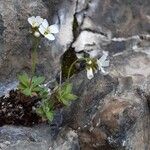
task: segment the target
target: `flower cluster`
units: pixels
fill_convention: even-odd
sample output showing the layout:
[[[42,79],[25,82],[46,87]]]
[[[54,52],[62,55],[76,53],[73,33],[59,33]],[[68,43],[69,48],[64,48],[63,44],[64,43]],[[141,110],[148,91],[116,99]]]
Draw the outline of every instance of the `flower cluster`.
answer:
[[[40,35],[41,34],[48,39],[52,41],[52,40],[56,40],[55,39],[54,33],[55,34],[59,32],[58,27],[58,26],[54,24],[55,25],[50,25],[50,27],[47,20],[42,18],[39,16],[31,16],[33,17],[29,17],[28,20],[29,23],[32,27],[32,31],[35,37],[39,37]]]
[[[99,69],[103,74],[107,74],[107,73],[104,68],[109,66],[109,60],[107,60],[108,54],[108,52],[104,51],[103,50],[103,54],[101,58],[97,59],[93,53],[89,53],[89,57],[85,58],[84,56],[77,54],[77,57],[80,59],[84,59],[86,62],[87,78],[90,79],[92,79],[94,77],[94,73],[98,73],[97,72]]]

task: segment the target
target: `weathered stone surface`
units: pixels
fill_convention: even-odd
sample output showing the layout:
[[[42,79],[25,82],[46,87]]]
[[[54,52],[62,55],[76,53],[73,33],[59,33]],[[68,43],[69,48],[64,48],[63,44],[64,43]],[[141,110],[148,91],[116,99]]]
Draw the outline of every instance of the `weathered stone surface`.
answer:
[[[49,150],[80,150],[79,142],[78,140],[78,136],[76,132],[76,131],[73,130],[69,128],[62,128],[59,134],[55,140],[50,146]]]
[[[111,61],[109,75],[105,76],[98,74],[91,80],[86,79],[86,73],[82,72],[75,76],[72,80],[74,84],[74,92],[78,95],[79,99],[72,104],[70,108],[64,112],[64,124],[76,130],[79,137],[80,148],[84,150],[101,149],[111,150],[115,149],[138,150],[150,150],[150,145],[149,141],[150,135],[150,71],[149,67],[150,63],[150,37],[149,33],[150,25],[150,0],[138,0],[134,1],[130,0],[126,1],[122,0],[105,0],[101,1],[97,0],[48,0],[38,0],[34,1],[20,0],[0,0],[0,87],[3,94],[6,88],[4,82],[12,82],[15,78],[17,73],[24,71],[29,71],[30,67],[30,58],[30,53],[31,43],[28,32],[29,26],[27,22],[28,16],[35,15],[40,15],[48,19],[50,23],[59,23],[60,31],[55,42],[50,42],[42,38],[41,45],[38,50],[39,56],[39,62],[37,68],[37,73],[46,75],[50,79],[55,76],[59,68],[59,58],[68,47],[74,47],[77,52],[84,50],[89,52],[95,50],[98,56],[104,50],[109,51]],[[66,144],[70,149],[70,139],[63,141],[63,136],[68,136],[72,131],[63,130],[64,133],[59,135],[54,143],[50,143],[51,149],[66,149]],[[71,137],[71,141],[75,141],[74,149],[78,149],[78,140],[77,135],[73,133],[75,140]],[[25,147],[29,144],[28,149],[34,145],[25,142]],[[4,146],[8,146],[10,141],[4,141]],[[35,147],[43,148],[40,142]],[[13,87],[14,81],[13,84],[8,84],[8,88]],[[47,140],[51,140],[51,136]]]
[[[134,77],[130,76],[117,78],[118,80],[109,76],[103,76],[98,74],[91,80],[86,79],[86,73],[82,72],[74,77],[72,80],[74,84],[75,89],[74,90],[79,97],[79,99],[73,103],[69,109],[64,112],[64,124],[66,124],[70,127],[78,131],[79,138],[81,149],[89,150],[96,149],[128,149],[139,149],[137,150],[149,148],[149,132],[150,128],[149,115],[149,111],[146,98],[139,90],[139,86],[134,81]]]
[[[45,124],[31,128],[24,127],[6,126],[0,127],[0,149],[3,150],[61,150],[59,149],[66,150],[71,150],[69,149],[75,150],[79,150],[78,135],[71,129],[67,128],[63,128],[57,137],[58,138],[54,140],[50,133],[51,133],[51,130],[49,125],[43,125]]]
[[[44,126],[40,127],[30,128],[24,127],[6,126],[1,127],[0,130],[0,149],[4,150],[26,150],[24,149],[31,150],[48,150],[50,142],[52,141],[49,133],[50,131],[50,130],[49,126],[42,125]]]
[[[72,104],[69,110],[65,112],[65,117],[64,123],[67,123],[69,126],[78,131],[79,138],[81,149],[120,149],[118,150],[124,149],[128,150],[135,149],[139,150],[144,149],[150,149],[149,137],[150,139],[150,111],[149,102],[150,104],[149,95],[150,95],[149,86],[150,86],[149,81],[150,71],[149,66],[150,62],[149,47],[149,36],[134,36],[127,38],[117,38],[112,40],[111,44],[112,44],[116,47],[110,51],[110,59],[111,61],[109,73],[110,76],[103,76],[98,74],[91,80],[86,80],[86,74],[87,73],[83,72],[75,76],[72,80],[74,84],[75,89],[74,90],[79,97],[79,99]],[[118,44],[124,45],[121,51],[118,50]]]

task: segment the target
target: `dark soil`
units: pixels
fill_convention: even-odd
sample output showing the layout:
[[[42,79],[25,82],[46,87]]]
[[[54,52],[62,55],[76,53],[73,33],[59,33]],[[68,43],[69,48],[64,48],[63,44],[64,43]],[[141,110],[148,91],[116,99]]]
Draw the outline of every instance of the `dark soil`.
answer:
[[[0,126],[6,125],[7,124],[20,125],[27,126],[31,126],[38,123],[42,122],[41,116],[40,118],[36,113],[34,108],[37,107],[38,103],[41,100],[35,96],[33,97],[28,97],[22,94],[18,91],[13,91],[13,90],[9,92],[9,97],[3,97],[5,96],[0,97]]]

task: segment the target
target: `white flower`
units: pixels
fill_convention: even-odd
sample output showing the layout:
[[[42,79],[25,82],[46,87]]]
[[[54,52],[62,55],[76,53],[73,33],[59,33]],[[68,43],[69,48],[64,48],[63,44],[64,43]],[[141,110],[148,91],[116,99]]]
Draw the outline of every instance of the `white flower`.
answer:
[[[35,28],[40,26],[44,19],[39,16],[34,17],[36,16],[31,16],[33,17],[29,17],[28,19],[29,25],[30,23],[32,27]]]
[[[99,59],[96,58],[97,54],[97,49],[96,51],[92,51],[92,53],[87,53],[91,56],[87,58],[85,56],[86,63],[87,77],[88,79],[92,79],[94,77],[94,73],[98,73],[97,72],[99,69],[103,74],[107,74],[107,72],[105,72],[104,68],[109,66],[109,60],[107,60],[108,54],[108,52],[104,51],[103,52],[103,56]],[[84,57],[83,53],[77,53],[76,55],[78,59],[83,59]]]
[[[93,70],[90,66],[90,68],[86,68],[87,72],[87,77],[88,79],[92,79],[94,76]]]
[[[53,34],[55,34],[59,32],[58,30],[58,26],[56,25],[51,25],[50,27],[46,19],[45,18],[39,28],[40,33],[46,37],[47,39],[51,40],[55,40],[55,38]]]
[[[104,51],[103,54],[103,56],[99,59],[97,59],[97,61],[98,69],[101,70],[102,73],[106,74],[108,72],[105,72],[104,67],[108,67],[109,65],[109,60],[107,60],[108,54],[109,53]]]
[[[89,60],[86,62],[88,66],[86,67],[87,73],[87,77],[88,79],[92,79],[94,77],[94,73],[93,69],[91,65],[92,65],[92,61],[90,60]]]

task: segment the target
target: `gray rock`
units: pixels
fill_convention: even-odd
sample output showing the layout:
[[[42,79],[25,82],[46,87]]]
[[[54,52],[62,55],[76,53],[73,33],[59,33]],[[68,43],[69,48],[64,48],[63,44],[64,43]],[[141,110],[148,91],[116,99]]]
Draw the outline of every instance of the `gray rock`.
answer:
[[[0,141],[1,145],[0,149],[5,150],[41,150],[47,150],[49,149],[50,141],[51,143],[51,138],[50,133],[49,135],[50,130],[49,126],[42,125],[42,126],[32,128],[22,127],[8,126],[4,126],[0,128]]]
[[[58,34],[55,42],[50,42],[43,38],[38,49],[39,59],[37,67],[37,74],[44,74],[48,80],[54,78],[59,70],[60,63],[58,58],[70,47],[74,47],[77,52],[82,50],[91,51],[96,50],[98,56],[104,50],[109,51],[111,61],[109,75],[104,76],[99,73],[92,80],[88,80],[84,71],[74,76],[72,79],[75,94],[80,98],[76,101],[64,112],[64,118],[63,123],[71,128],[62,129],[55,141],[52,141],[51,136],[45,132],[41,132],[33,129],[30,135],[29,128],[3,127],[0,130],[7,134],[1,134],[1,142],[0,146],[4,149],[44,149],[51,147],[51,149],[83,149],[87,150],[98,149],[105,149],[109,150],[116,149],[124,149],[129,150],[133,149],[140,150],[144,149],[146,150],[150,149],[150,145],[149,141],[150,135],[150,120],[149,116],[150,106],[150,68],[149,70],[150,58],[149,12],[150,0],[140,0],[132,1],[116,0],[112,1],[108,0],[101,1],[97,0],[85,0],[81,1],[75,0],[38,0],[34,1],[20,0],[1,0],[0,11],[0,91],[2,93],[14,85],[17,74],[23,71],[29,72],[30,68],[30,54],[31,44],[30,37],[28,32],[29,26],[27,22],[28,17],[34,15],[40,15],[45,18],[51,23],[58,23],[60,28],[60,33]],[[14,145],[12,141],[20,138],[20,132],[22,141]],[[38,138],[32,138],[36,134]],[[80,148],[78,144],[78,139],[80,144]],[[72,129],[76,130],[76,134]],[[28,134],[24,134],[26,131]]]
[[[78,140],[78,136],[76,132],[76,131],[73,130],[68,128],[62,128],[58,136],[57,137],[57,138],[52,144],[49,149],[50,150],[80,150],[79,142]]]
[[[76,130],[79,136],[80,145],[81,149],[89,150],[96,149],[127,149],[125,150],[136,149],[138,150],[143,149],[148,149],[150,145],[148,140],[150,136],[149,134],[150,126],[149,110],[146,96],[142,92],[142,85],[134,82],[134,76],[120,76],[117,80],[116,76],[104,76],[99,73],[95,75],[95,76],[92,80],[88,80],[85,72],[82,72],[77,75],[73,77],[72,81],[74,86],[74,90],[75,94],[79,97],[78,100],[74,101],[69,108],[64,111],[64,124],[66,124],[70,127]],[[122,58],[122,62],[124,61]]]
[[[150,86],[149,81],[150,71],[149,66],[150,62],[149,45],[149,35],[141,37],[139,36],[135,36],[127,38],[119,38],[113,39],[111,43],[115,46],[116,51],[112,49],[112,52],[110,49],[110,58],[111,60],[109,74],[108,76],[104,76],[99,73],[91,80],[87,79],[85,71],[78,74],[73,77],[71,81],[73,82],[74,88],[74,92],[78,95],[79,99],[72,104],[70,108],[64,112],[64,124],[67,124],[74,129],[78,131],[81,149],[124,149],[128,150],[135,149],[139,150],[144,149],[149,149],[150,143],[149,144],[150,130],[150,119],[149,115],[150,107],[150,97],[149,99],[150,92],[149,88]],[[124,45],[122,51],[117,51],[118,47],[116,44],[121,44],[122,41]]]
[[[57,137],[57,139],[53,140],[53,136],[52,138],[50,133],[51,133],[50,127],[51,126],[42,124],[42,125],[30,128],[28,127],[22,127],[10,126],[6,126],[0,127],[0,149],[3,150],[62,150],[79,150],[78,136],[77,135],[74,131],[68,128],[63,128]]]

